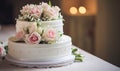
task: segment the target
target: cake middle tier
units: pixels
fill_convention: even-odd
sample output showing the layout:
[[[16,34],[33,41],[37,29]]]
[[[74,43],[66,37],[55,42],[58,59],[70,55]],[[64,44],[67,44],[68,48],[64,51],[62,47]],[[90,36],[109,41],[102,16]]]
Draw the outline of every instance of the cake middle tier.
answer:
[[[63,33],[64,33],[63,30],[63,20],[61,19],[57,20],[47,21],[41,21],[39,22],[39,26],[41,26],[43,28],[47,27],[51,27],[55,29],[55,30],[60,32]],[[31,22],[18,20],[16,22],[16,32],[19,32],[19,30],[24,29],[28,27],[29,27],[30,23],[31,24],[35,22]]]
[[[12,58],[23,61],[47,61],[57,59],[68,56],[68,57],[71,56],[72,56],[71,51],[71,47],[72,43],[71,41],[71,37],[67,36],[68,35],[63,35],[60,39],[60,40],[55,43],[51,44],[34,44],[30,45],[32,44],[28,44],[21,42],[16,42],[14,41],[14,37],[9,38],[8,45],[9,45],[8,47],[9,51],[8,49],[8,56],[9,54]]]

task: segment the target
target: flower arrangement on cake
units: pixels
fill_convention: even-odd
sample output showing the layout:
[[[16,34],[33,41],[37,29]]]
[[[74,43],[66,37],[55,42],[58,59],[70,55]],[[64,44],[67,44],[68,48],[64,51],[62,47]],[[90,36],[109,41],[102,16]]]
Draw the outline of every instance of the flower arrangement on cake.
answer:
[[[22,9],[20,11],[21,14],[19,16],[17,20],[29,22],[29,23],[18,24],[15,26],[19,29],[16,29],[17,33],[16,31],[16,37],[17,41],[25,41],[27,43],[32,44],[47,43],[45,44],[53,43],[58,40],[60,40],[58,39],[62,36],[62,32],[57,30],[53,27],[49,26],[45,26],[43,27],[41,22],[48,21],[58,20],[61,19],[62,21],[62,16],[60,12],[60,8],[57,6],[51,6],[51,5],[50,1],[49,4],[42,2],[43,3],[38,4],[40,5],[28,4],[22,7]]]
[[[4,44],[4,43],[0,41],[0,60],[4,59],[4,55],[5,56],[7,52],[7,48]]]
[[[28,4],[22,7],[22,10],[20,10],[21,14],[20,16],[19,14],[19,18],[20,20],[31,21],[47,21],[59,19],[62,19],[62,16],[60,12],[60,8],[57,6],[52,6],[50,1],[48,5],[48,3],[41,2],[43,3],[38,4],[40,5]]]

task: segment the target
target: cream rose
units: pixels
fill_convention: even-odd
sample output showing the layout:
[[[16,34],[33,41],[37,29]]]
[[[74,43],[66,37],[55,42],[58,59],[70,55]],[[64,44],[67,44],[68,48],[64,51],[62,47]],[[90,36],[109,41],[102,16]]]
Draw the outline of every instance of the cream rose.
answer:
[[[25,42],[31,44],[39,44],[40,40],[41,42],[41,38],[40,34],[36,33],[38,32],[34,32],[29,35],[28,33],[25,37]]]
[[[16,38],[19,40],[23,40],[23,39],[25,35],[25,31],[23,30],[20,31],[16,33]]]
[[[28,28],[29,29],[29,33],[33,33],[33,32],[37,31],[37,23],[35,22],[32,23],[31,22]]]
[[[50,19],[57,19],[59,15],[59,12],[55,10],[53,9],[55,8],[49,8],[46,10],[44,10],[44,16],[49,18]]]
[[[60,8],[57,6],[52,6],[52,7],[47,4],[48,3],[43,3],[42,2],[43,12],[44,17],[48,17],[50,19],[48,20],[53,19],[57,19],[59,15]]]
[[[42,2],[41,7],[42,5],[43,10],[46,10],[51,7],[51,6],[46,3]]]
[[[22,9],[21,11],[20,9],[21,14],[25,15],[25,14],[33,16],[36,18],[39,18],[41,16],[42,12],[43,9],[42,9],[41,5],[34,5],[32,4],[28,5],[29,4],[25,5]]]
[[[36,5],[36,7],[33,7],[30,12],[32,16],[37,17],[35,18],[40,18],[41,14],[42,14],[43,8],[42,9],[41,5]]]
[[[24,30],[25,31],[26,31],[28,26],[30,26],[28,25],[33,23],[31,22],[23,21],[17,20],[16,25],[16,32],[19,32]]]
[[[56,37],[56,31],[55,30],[50,28],[51,29],[46,29],[43,34],[43,36],[44,40],[48,42],[53,41],[55,41]]]

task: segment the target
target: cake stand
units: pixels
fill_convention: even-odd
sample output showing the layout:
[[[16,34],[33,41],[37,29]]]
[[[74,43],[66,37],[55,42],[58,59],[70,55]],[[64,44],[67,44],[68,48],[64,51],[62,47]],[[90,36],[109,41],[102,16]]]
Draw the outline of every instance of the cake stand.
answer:
[[[7,61],[11,63],[10,64],[17,66],[23,67],[27,67],[38,68],[48,68],[59,67],[71,64],[74,62],[74,56],[68,56],[57,59],[52,60],[48,61],[23,61],[17,60],[8,55],[7,54],[6,59]]]

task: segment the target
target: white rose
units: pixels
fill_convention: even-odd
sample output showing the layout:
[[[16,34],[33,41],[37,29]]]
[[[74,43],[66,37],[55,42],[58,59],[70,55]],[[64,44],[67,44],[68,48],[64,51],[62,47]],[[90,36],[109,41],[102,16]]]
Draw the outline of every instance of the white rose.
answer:
[[[29,33],[33,33],[33,32],[37,31],[37,23],[35,22],[31,23],[30,22],[28,29],[29,29]]]
[[[22,31],[16,32],[16,38],[19,40],[23,40],[25,35],[25,31],[24,30],[20,30]]]
[[[59,14],[59,10],[60,10],[56,5],[55,7],[51,7],[46,9],[45,11],[44,9],[44,16],[49,18],[50,19],[58,19]]]
[[[57,12],[59,13],[60,9],[58,6],[53,6],[52,9],[53,9]]]
[[[25,21],[21,21],[17,20],[16,25],[16,32],[19,32],[25,30],[26,31],[28,26],[30,26],[28,25],[32,23]]]
[[[56,39],[56,31],[54,29],[50,28],[45,30],[44,29],[43,38],[44,40],[48,42],[55,41]]]
[[[59,15],[60,8],[57,6],[51,6],[53,7],[50,6],[46,3],[42,3],[43,11],[43,15],[44,17],[48,17],[50,19],[57,19]]]
[[[46,10],[51,7],[46,3],[42,2],[42,6],[43,10]]]

